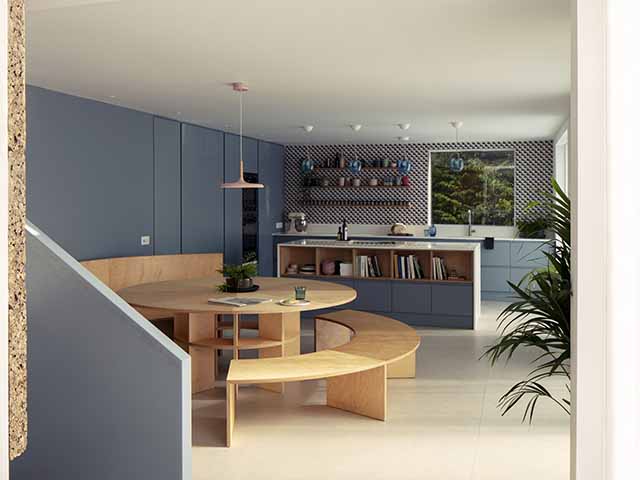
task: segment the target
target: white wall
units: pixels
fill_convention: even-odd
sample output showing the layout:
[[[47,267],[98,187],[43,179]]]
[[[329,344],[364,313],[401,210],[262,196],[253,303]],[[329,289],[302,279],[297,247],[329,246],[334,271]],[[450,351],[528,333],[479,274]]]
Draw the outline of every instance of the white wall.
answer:
[[[572,325],[572,478],[576,480],[635,480],[638,476],[638,459],[640,455],[640,390],[637,385],[640,374],[640,355],[638,345],[640,333],[640,254],[636,240],[640,234],[640,190],[637,185],[640,174],[635,138],[640,130],[639,118],[640,100],[637,89],[640,79],[637,46],[640,42],[640,6],[637,0],[573,0],[574,31],[573,36],[572,125],[570,134],[571,156],[570,170],[572,205],[573,284]]]

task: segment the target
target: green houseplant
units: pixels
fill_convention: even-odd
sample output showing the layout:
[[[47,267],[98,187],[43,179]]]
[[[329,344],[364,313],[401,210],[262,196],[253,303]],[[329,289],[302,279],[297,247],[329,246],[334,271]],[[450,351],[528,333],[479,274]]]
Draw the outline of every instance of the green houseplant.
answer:
[[[246,262],[248,263],[234,264],[225,264],[222,269],[218,270],[225,278],[225,284],[218,286],[219,290],[224,291],[234,291],[241,289],[249,288],[253,286],[253,279],[257,274],[257,264],[254,262]]]
[[[539,204],[548,212],[549,229],[557,236],[548,242],[553,246],[550,252],[543,252],[548,261],[548,266],[531,272],[517,284],[508,282],[515,295],[516,300],[504,309],[498,318],[500,334],[495,344],[489,347],[483,355],[489,358],[493,366],[501,357],[507,361],[520,349],[532,349],[538,352],[532,364],[532,369],[528,376],[511,387],[498,401],[498,405],[504,415],[521,401],[526,401],[523,419],[532,421],[537,401],[542,398],[550,399],[566,412],[570,414],[570,403],[568,398],[570,375],[570,317],[571,283],[570,271],[571,249],[570,200],[554,180],[552,193],[546,194],[546,199]],[[545,380],[556,376],[564,377],[567,394],[558,399],[544,384]]]

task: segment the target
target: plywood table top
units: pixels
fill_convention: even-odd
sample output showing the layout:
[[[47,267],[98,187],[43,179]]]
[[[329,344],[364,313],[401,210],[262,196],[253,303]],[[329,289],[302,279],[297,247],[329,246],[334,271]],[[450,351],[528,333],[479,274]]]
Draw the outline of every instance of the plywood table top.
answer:
[[[308,311],[338,306],[353,301],[357,295],[355,289],[339,284],[316,280],[264,277],[256,277],[253,282],[261,287],[258,291],[250,293],[235,293],[219,292],[216,287],[225,282],[221,276],[195,279],[157,282],[137,285],[123,289],[117,292],[126,302],[134,306],[188,313],[205,312],[223,314],[256,314],[283,313]],[[220,304],[208,303],[209,298],[237,297],[270,298],[271,302],[243,307],[237,307]],[[311,303],[306,306],[280,306],[277,301],[292,297],[296,286],[304,286],[307,290],[307,298]]]

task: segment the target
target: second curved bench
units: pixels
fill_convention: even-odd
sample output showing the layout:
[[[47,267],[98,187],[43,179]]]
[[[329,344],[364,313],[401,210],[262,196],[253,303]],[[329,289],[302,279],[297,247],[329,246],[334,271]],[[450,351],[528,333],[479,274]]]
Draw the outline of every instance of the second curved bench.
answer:
[[[262,359],[232,360],[227,378],[227,446],[231,446],[235,420],[236,386],[242,384],[264,384],[323,379],[327,379],[327,405],[380,420],[385,420],[387,413],[387,387],[388,367],[407,359],[412,360],[421,340],[414,329],[401,322],[379,315],[352,310],[345,310],[319,316],[315,320],[342,326],[350,332],[350,339],[338,346],[298,356]],[[333,342],[342,342],[332,337]]]

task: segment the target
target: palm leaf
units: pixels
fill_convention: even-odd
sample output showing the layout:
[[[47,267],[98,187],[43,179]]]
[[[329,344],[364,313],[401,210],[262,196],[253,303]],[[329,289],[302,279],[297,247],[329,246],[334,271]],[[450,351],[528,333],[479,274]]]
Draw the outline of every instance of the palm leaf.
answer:
[[[548,223],[556,238],[546,243],[552,248],[550,252],[542,252],[547,261],[547,267],[534,270],[517,283],[507,282],[515,295],[514,301],[503,310],[498,317],[499,336],[495,344],[488,347],[482,356],[488,358],[493,367],[501,358],[508,362],[518,350],[533,349],[539,352],[531,363],[532,368],[526,378],[512,386],[497,402],[503,416],[521,402],[526,400],[522,421],[532,422],[538,401],[543,398],[551,400],[566,413],[570,413],[570,402],[568,398],[557,399],[546,387],[543,382],[553,377],[570,377],[571,343],[570,338],[571,266],[571,250],[570,199],[553,179],[552,184],[553,193],[543,193],[544,200],[530,205],[542,207],[548,214]]]

